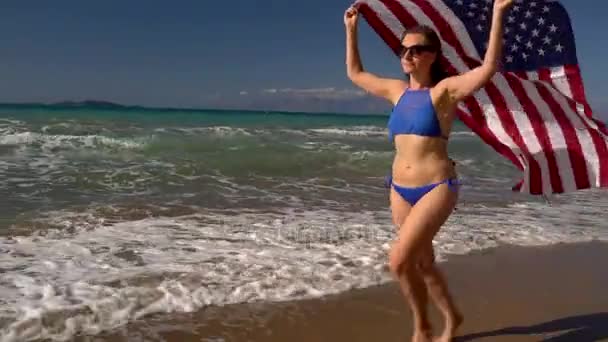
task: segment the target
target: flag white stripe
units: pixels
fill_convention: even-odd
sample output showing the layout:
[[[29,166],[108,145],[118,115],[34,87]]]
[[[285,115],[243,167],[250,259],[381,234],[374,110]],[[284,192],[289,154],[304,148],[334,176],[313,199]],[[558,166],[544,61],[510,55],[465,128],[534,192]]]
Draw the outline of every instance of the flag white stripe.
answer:
[[[539,77],[538,72],[533,71],[530,71],[526,72],[527,79],[533,81],[539,80]]]
[[[530,191],[530,187],[531,181],[530,172],[531,168],[529,166],[527,159],[523,158],[523,155],[519,155],[519,158],[520,162],[524,167],[522,180],[523,180],[522,186],[520,190],[520,192],[525,193],[529,193]]]
[[[460,43],[467,54],[473,54],[469,56],[477,60],[481,61],[481,58],[473,42],[468,35],[461,33],[463,32],[467,32],[466,28],[460,19],[454,14],[452,10],[448,7],[440,0],[428,0],[432,7],[434,7],[443,17],[449,25]]]
[[[542,177],[543,185],[543,192],[545,192],[549,189],[552,189],[549,176],[548,178],[549,165],[541,145],[530,121],[524,110],[523,106],[509,85],[504,75],[497,73],[492,80],[501,92],[504,98],[507,103],[507,107],[511,110],[512,115],[515,122],[525,145],[530,152],[532,156],[538,163],[544,176],[545,174],[548,177]]]
[[[426,25],[430,27],[441,36],[441,32],[436,26],[432,19],[427,16],[416,4],[408,0],[397,0],[405,10],[409,13],[416,19],[419,24]],[[469,69],[464,60],[457,52],[455,48],[451,45],[447,43],[444,39],[440,39],[442,40],[442,53],[451,63],[457,70],[460,73],[468,71]],[[459,41],[462,37],[458,37]]]
[[[556,99],[560,105],[564,109],[571,119],[575,128],[581,144],[588,170],[588,177],[591,185],[600,186],[600,172],[599,155],[588,130],[584,125],[585,122],[589,127],[593,128],[599,132],[599,127],[585,115],[583,104],[576,104],[577,113],[573,113],[570,107],[565,99],[555,94],[555,90],[550,87],[546,87]],[[570,87],[565,70],[564,66],[558,66],[550,69],[551,78],[556,88],[567,97],[573,98],[573,94]],[[608,142],[603,139],[603,143],[608,147]]]
[[[572,110],[567,101],[556,89],[550,86],[543,84],[543,85],[551,94],[566,114],[574,127],[581,145],[585,160],[587,165],[589,181],[591,185],[600,186],[600,173],[599,156],[590,134],[586,127],[584,125],[583,120],[589,120],[585,115],[579,115]],[[606,140],[602,141],[606,144]]]
[[[573,98],[573,94],[571,90],[570,83],[566,74],[565,66],[558,66],[550,69],[550,73],[553,85],[563,94],[568,97],[572,99]],[[607,139],[608,137],[603,134],[597,125],[593,120],[589,119],[585,112],[584,105],[577,102],[576,105],[577,111],[579,115],[576,115],[577,118],[584,121],[590,128],[597,131]],[[582,126],[585,130],[588,128]]]
[[[573,98],[573,96],[563,65],[558,67],[552,67],[549,69],[550,73],[550,77],[552,81],[553,86],[557,88],[557,90],[569,98]]]
[[[549,84],[547,88],[553,92],[555,90],[552,85],[559,90],[559,92],[568,97],[572,99],[573,98],[573,94],[563,66],[558,67],[550,68],[550,76],[552,80],[552,84]],[[583,104],[577,102],[576,106],[578,113],[573,113],[577,120],[583,120],[588,126],[602,135],[603,135],[599,129],[596,123],[588,117],[585,113]],[[575,127],[583,130],[587,130],[587,128],[581,124],[579,125],[575,125]],[[608,137],[604,136],[606,139]]]
[[[566,142],[564,133],[555,116],[551,110],[548,104],[539,93],[533,81],[522,80],[521,83],[526,93],[537,109],[542,119],[542,123],[545,127],[553,150],[558,153],[554,153],[558,168],[557,170],[560,176],[564,190],[568,191],[576,189],[576,182],[572,163],[567,152],[568,147]],[[549,177],[547,172],[547,177],[542,177],[549,180]],[[560,150],[566,153],[559,153]],[[579,136],[579,141],[581,140]]]
[[[509,149],[513,151],[515,155],[520,161],[521,166],[524,168],[524,172],[529,172],[528,163],[522,156],[524,152],[519,147],[512,139],[505,130],[499,118],[499,116],[494,106],[488,101],[479,103],[486,118],[486,122],[488,127],[500,142],[506,145]],[[521,192],[529,192],[529,177],[523,182]]]
[[[367,4],[378,16],[388,29],[392,32],[394,36],[398,39],[402,33],[404,28],[399,19],[395,16],[391,10],[384,5],[381,1],[373,0],[365,0],[360,2]]]
[[[576,106],[578,113],[582,116],[586,116],[584,105],[577,102]],[[596,129],[597,129],[597,127],[593,127]],[[602,134],[601,131],[600,134]]]

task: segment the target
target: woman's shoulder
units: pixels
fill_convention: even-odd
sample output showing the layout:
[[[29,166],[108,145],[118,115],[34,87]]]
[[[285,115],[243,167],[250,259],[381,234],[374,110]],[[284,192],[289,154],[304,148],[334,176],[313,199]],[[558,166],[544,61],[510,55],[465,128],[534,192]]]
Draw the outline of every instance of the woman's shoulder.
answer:
[[[393,105],[396,105],[402,97],[402,96],[409,87],[409,83],[407,81],[398,79],[394,79],[394,83],[392,84],[391,85],[391,101]]]

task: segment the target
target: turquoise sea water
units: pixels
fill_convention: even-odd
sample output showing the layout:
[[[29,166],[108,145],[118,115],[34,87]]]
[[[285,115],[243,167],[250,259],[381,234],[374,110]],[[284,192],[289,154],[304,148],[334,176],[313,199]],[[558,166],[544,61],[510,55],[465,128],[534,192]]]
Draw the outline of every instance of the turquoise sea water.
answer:
[[[33,106],[0,106],[0,341],[22,341],[40,337],[61,340],[82,332],[94,334],[152,313],[198,310],[206,306],[253,301],[283,300],[323,295],[388,281],[384,268],[387,249],[393,236],[384,177],[389,172],[393,153],[385,128],[387,116],[253,112]],[[439,258],[503,244],[536,245],[608,238],[605,220],[608,198],[605,191],[591,190],[545,200],[513,193],[510,189],[520,176],[514,167],[458,122],[451,136],[450,151],[464,183],[458,209],[435,240]]]

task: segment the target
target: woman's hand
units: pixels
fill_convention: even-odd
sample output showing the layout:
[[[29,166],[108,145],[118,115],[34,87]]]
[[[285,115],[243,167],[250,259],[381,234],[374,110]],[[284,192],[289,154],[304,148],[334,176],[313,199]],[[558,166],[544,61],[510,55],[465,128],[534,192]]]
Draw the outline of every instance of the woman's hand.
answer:
[[[346,11],[344,15],[344,21],[346,28],[351,29],[355,28],[357,24],[358,16],[358,11],[355,6],[350,6]]]
[[[511,7],[514,2],[514,0],[495,0],[493,9],[494,13],[503,14]]]

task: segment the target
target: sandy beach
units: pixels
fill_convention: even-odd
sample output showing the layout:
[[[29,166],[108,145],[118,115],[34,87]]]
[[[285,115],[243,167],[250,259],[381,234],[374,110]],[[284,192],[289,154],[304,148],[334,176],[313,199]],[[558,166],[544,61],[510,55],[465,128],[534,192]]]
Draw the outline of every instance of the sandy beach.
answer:
[[[545,247],[526,247],[504,246],[463,256],[453,256],[446,262],[440,264],[449,280],[457,301],[466,318],[456,341],[608,341],[608,272],[603,264],[608,258],[608,244],[597,242],[556,245]],[[407,341],[411,333],[410,314],[394,282],[370,288],[354,290],[342,294],[294,302],[247,304],[208,308],[192,314],[158,315],[135,322],[112,332],[90,337],[79,337],[77,341]],[[436,331],[441,329],[437,313],[433,308],[432,313]]]

